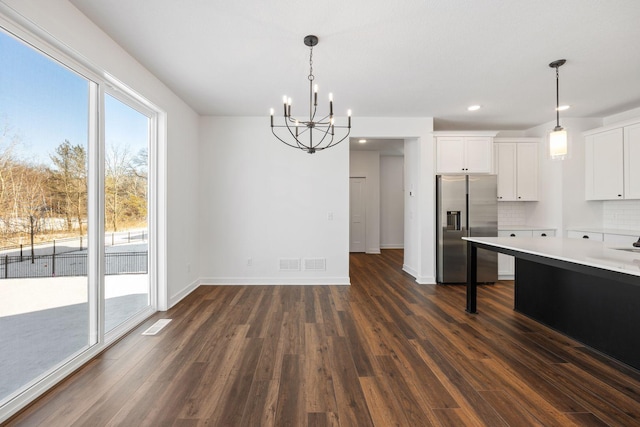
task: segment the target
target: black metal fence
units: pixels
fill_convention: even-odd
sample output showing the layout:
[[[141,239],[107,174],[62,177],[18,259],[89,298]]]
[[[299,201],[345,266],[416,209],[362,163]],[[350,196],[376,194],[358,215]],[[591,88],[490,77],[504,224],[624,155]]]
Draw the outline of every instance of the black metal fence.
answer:
[[[0,279],[77,276],[87,276],[87,253],[71,254],[62,254],[41,255],[34,258],[4,255],[0,257]],[[148,252],[143,252],[122,252],[105,254],[105,275],[129,274],[148,274]]]
[[[33,250],[33,256],[53,255],[59,255],[65,253],[81,251],[87,249],[89,243],[86,235],[84,236],[78,236],[54,239],[53,240],[40,242],[34,245]],[[148,239],[148,233],[146,229],[138,230],[105,233],[104,240],[105,247],[125,244],[138,243],[145,243]],[[27,244],[9,245],[4,244],[2,248],[2,258],[4,255],[15,256],[19,256],[26,258],[32,256],[32,250],[31,246]]]

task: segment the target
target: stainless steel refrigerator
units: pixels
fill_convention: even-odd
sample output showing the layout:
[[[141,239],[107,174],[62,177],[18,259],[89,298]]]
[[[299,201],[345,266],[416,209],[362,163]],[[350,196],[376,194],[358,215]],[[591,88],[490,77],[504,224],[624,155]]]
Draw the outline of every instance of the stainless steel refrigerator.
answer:
[[[437,200],[436,204],[437,238],[437,283],[466,283],[467,277],[467,244],[461,237],[492,237],[497,236],[497,179],[495,175],[437,175],[436,180],[436,188]],[[478,283],[491,283],[497,280],[497,252],[478,249]]]

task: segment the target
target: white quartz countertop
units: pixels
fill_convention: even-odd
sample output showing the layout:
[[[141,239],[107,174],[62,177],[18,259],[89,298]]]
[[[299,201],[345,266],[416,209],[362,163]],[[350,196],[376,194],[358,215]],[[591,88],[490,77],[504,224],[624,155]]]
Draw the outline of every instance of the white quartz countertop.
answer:
[[[617,250],[621,246],[612,246],[606,243],[597,241],[565,238],[551,238],[547,239],[514,237],[463,237],[464,240],[480,243],[494,247],[510,249],[515,251],[554,259],[634,275],[640,277],[640,248],[625,247],[631,249],[637,249],[637,252]]]
[[[588,232],[608,234],[622,235],[639,236],[640,238],[640,230],[622,229],[599,228],[595,227],[573,227],[568,229],[568,231]]]
[[[499,231],[510,231],[508,230],[517,231],[521,231],[530,230],[534,231],[549,230],[556,230],[555,228],[551,227],[546,227],[526,225],[499,225],[498,228]]]

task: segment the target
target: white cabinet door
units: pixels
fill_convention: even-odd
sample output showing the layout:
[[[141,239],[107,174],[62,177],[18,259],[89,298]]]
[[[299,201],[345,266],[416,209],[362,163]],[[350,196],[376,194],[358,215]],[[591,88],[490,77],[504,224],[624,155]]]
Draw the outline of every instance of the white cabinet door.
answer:
[[[516,199],[516,143],[501,143],[495,144],[496,156],[497,190],[497,197],[499,201],[511,201]]]
[[[515,272],[515,261],[514,257],[506,254],[498,253],[498,276],[503,280],[507,280],[511,279]]]
[[[436,137],[436,169],[438,173],[465,173],[465,158],[464,137]]]
[[[538,199],[538,143],[495,143],[496,157],[496,172],[498,176],[498,201],[534,201]]]
[[[640,124],[636,125],[624,127],[624,174],[625,190],[624,195],[626,199],[640,199]]]
[[[452,173],[492,173],[492,137],[483,137],[443,136],[436,138],[436,171],[441,174]]]
[[[599,241],[603,241],[603,235],[602,233],[594,232],[586,232],[578,230],[569,230],[567,234],[568,239],[569,238],[578,238],[594,240]]]
[[[604,132],[587,136],[585,139],[586,150],[585,155],[585,164],[586,198],[589,200],[608,200],[623,199],[624,195],[623,152],[623,129],[619,128]]]
[[[465,164],[466,172],[473,173],[492,173],[492,156],[493,140],[489,137],[465,137]]]
[[[516,196],[516,200],[523,201],[534,201],[538,199],[538,144],[534,143],[521,143],[517,144],[517,157],[516,168],[517,174],[516,181],[517,185]]]

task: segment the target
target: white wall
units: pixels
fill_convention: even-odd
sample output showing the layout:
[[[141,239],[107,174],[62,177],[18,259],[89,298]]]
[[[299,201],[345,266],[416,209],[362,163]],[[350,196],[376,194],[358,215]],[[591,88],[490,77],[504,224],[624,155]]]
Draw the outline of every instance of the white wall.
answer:
[[[548,154],[548,133],[555,126],[555,122],[547,123],[528,130],[526,136],[543,138],[540,145],[539,168],[539,202],[527,204],[527,223],[535,225],[556,228],[558,236],[566,236],[566,230],[573,227],[602,223],[602,202],[590,202],[585,200],[585,164],[584,159],[585,153],[584,138],[581,132],[600,126],[602,122],[598,119],[573,119],[569,118],[561,120],[562,125],[566,128],[569,136],[570,158],[563,160],[551,160]]]
[[[404,157],[400,156],[380,156],[380,248],[404,248]]]
[[[310,154],[287,147],[272,136],[266,117],[202,117],[200,129],[201,140],[199,155],[201,212],[200,217],[202,282],[214,284],[338,284],[349,283],[348,247],[349,239],[349,148],[346,142],[326,151]],[[413,219],[406,229],[412,242],[408,250],[405,238],[405,267],[420,281],[434,283],[433,212],[433,147],[431,118],[354,118],[351,136],[398,138],[413,137],[415,149],[411,161],[414,165],[410,180],[420,198],[414,197]],[[326,258],[326,271],[279,271],[279,259],[284,258],[308,258]]]
[[[2,0],[5,4],[85,59],[95,67],[107,72],[166,112],[168,116],[166,162],[167,190],[166,194],[167,240],[167,279],[169,304],[174,303],[194,286],[199,268],[198,259],[198,245],[199,233],[197,221],[198,201],[197,159],[198,155],[198,115],[171,91],[66,0]],[[190,273],[186,264],[191,264]]]
[[[405,179],[404,207],[404,255],[403,270],[416,277],[420,275],[418,269],[421,265],[420,234],[420,228],[417,219],[420,204],[416,192],[417,184],[420,180],[420,162],[415,161],[420,155],[421,141],[417,138],[405,139],[404,150],[405,160],[404,181]],[[432,195],[433,219],[434,226],[433,231],[434,235],[432,259],[432,282],[427,278],[423,278],[418,282],[425,283],[435,283],[435,189]],[[435,175],[434,173],[433,186],[435,187]],[[432,164],[434,161],[435,156],[432,156]]]
[[[200,224],[201,240],[200,248],[203,283],[218,284],[348,284],[348,203],[349,165],[348,144],[344,143],[324,151],[311,154],[285,146],[271,135],[268,116],[235,118],[215,117],[202,117],[201,122],[200,164],[201,198]],[[326,271],[279,271],[280,258],[291,259],[326,258]]]
[[[381,197],[380,174],[381,170],[380,155],[378,151],[350,151],[350,162],[349,171],[350,177],[357,178],[366,178],[365,185],[366,202],[365,211],[366,246],[365,253],[376,254],[380,254],[381,222]]]

